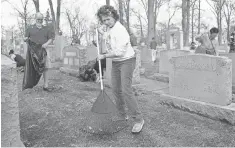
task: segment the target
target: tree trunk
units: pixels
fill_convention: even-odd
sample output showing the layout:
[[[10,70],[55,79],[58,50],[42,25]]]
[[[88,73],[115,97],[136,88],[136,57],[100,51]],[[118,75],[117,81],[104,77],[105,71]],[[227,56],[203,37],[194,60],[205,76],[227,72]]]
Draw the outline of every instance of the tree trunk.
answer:
[[[48,0],[51,12],[52,20],[54,31],[55,32],[56,25],[54,24],[56,24],[55,21],[56,23],[55,16],[53,5],[52,0]]]
[[[33,0],[34,6],[35,4],[36,12],[40,12],[39,5],[39,0]]]
[[[218,27],[219,29],[218,40],[220,46],[222,42],[222,14],[221,16],[222,9],[222,5],[221,0],[219,0],[219,24]]]
[[[201,22],[201,0],[197,1],[199,2],[198,6],[199,6],[198,19],[198,34],[200,34]]]
[[[148,0],[148,44],[147,42],[149,48],[149,46],[151,41],[155,34],[154,35],[154,30],[155,26],[153,25],[155,25],[154,18],[154,0]]]
[[[227,24],[227,40],[229,43],[230,39],[230,18],[229,21]]]
[[[138,19],[140,24],[140,28],[141,38],[141,42],[144,37],[143,29],[141,17],[140,13],[139,11],[137,18],[138,16]]]
[[[185,46],[188,46],[189,44],[189,39],[190,25],[190,0],[187,0],[187,20],[186,31],[185,35],[186,34],[185,42]]]
[[[120,19],[119,17],[120,23],[124,25],[123,14],[123,1],[122,0],[118,0],[119,4],[119,15]]]
[[[66,11],[66,13],[68,20],[70,28],[72,32],[72,36],[74,39],[75,33],[75,31],[73,26],[72,23],[70,16],[68,11]]]
[[[110,0],[106,0],[106,5],[110,5]]]
[[[58,35],[59,34],[60,26],[60,14],[61,4],[61,0],[57,0],[57,8],[56,21],[56,29],[54,30],[56,30],[55,34]]]
[[[195,2],[192,6],[192,17],[191,18],[192,22],[191,26],[192,24],[192,39],[191,39],[193,43],[194,39],[194,8],[195,4],[194,6]]]
[[[186,30],[187,24],[187,13],[184,12],[187,12],[187,0],[182,0],[182,23],[183,37],[183,42],[185,47],[187,34],[186,32],[187,28]]]
[[[129,15],[130,7],[130,0],[127,0],[127,8],[126,13],[127,25],[127,29],[130,34],[130,19]]]

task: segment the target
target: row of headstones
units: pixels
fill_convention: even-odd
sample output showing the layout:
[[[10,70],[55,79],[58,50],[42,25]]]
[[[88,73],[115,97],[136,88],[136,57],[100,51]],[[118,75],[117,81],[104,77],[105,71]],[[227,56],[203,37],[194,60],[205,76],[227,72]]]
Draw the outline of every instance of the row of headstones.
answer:
[[[89,47],[80,46],[74,45],[76,46],[68,46],[64,48],[63,66],[71,68],[78,70],[80,66],[87,64],[88,60],[92,60],[96,58],[97,56],[96,49]],[[140,83],[140,68],[141,64],[140,55],[140,50],[136,47],[134,47],[136,55],[136,66],[133,73],[133,84]],[[106,61],[106,64],[105,77],[107,80],[107,84],[111,86],[111,74],[112,64],[112,60],[108,58]],[[92,55],[88,55],[90,54],[92,54]],[[88,53],[89,51],[89,54]]]
[[[235,67],[235,63],[233,65],[232,61],[225,57],[218,57],[206,55],[195,55],[192,51],[188,50],[168,50],[162,49],[159,53],[159,73],[169,74],[169,82],[170,94],[175,96],[184,97],[190,99],[222,105],[226,105],[231,103],[232,97],[232,80],[235,84],[235,78],[232,74],[232,67]],[[68,46],[64,48],[63,61],[64,66],[69,66],[69,67],[78,69],[82,65],[86,64],[88,61],[87,48],[82,46]],[[140,72],[141,62],[151,62],[152,51],[147,49],[144,47],[134,47],[136,52],[136,66],[133,75],[133,84],[140,83]],[[106,71],[105,75],[109,86],[111,86],[111,76],[112,60],[107,58]],[[235,62],[235,56],[230,56],[233,54],[227,54],[228,57],[232,58],[234,62]]]

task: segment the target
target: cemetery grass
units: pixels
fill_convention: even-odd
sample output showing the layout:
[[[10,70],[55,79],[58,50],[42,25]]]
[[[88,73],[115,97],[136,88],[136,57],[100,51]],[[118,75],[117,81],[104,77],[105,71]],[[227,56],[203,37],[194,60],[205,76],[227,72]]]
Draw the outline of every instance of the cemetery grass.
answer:
[[[50,85],[56,86],[60,85],[63,89],[49,93],[42,90],[42,79],[40,82],[35,88],[23,91],[19,91],[20,128],[21,130],[21,139],[26,147],[112,147],[147,147],[168,146],[166,147],[182,146],[186,147],[193,146],[205,146],[209,147],[218,146],[223,146],[230,147],[235,146],[235,128],[228,124],[185,112],[176,109],[161,105],[158,101],[159,96],[146,91],[137,91],[137,99],[145,120],[145,125],[142,132],[138,134],[130,134],[132,122],[128,123],[130,126],[115,134],[111,135],[93,135],[86,133],[80,131],[79,123],[81,122],[81,112],[85,110],[89,110],[95,97],[100,93],[99,85],[91,82],[81,82],[76,78],[61,73],[57,70],[54,70],[50,72]],[[23,73],[18,74],[18,88],[21,89],[22,83]],[[107,93],[111,96],[111,90],[106,88]]]

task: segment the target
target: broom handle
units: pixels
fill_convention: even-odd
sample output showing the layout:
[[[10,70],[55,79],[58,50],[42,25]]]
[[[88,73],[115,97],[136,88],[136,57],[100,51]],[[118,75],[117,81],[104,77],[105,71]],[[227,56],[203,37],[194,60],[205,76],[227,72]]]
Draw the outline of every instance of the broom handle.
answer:
[[[99,70],[100,80],[101,84],[100,82],[101,86],[101,90],[103,90],[103,82],[102,78],[101,65],[101,61],[100,60],[98,61],[99,65]],[[99,37],[98,30],[96,27],[96,38],[97,46],[98,56],[100,53],[100,51],[99,48],[100,50],[99,45]]]

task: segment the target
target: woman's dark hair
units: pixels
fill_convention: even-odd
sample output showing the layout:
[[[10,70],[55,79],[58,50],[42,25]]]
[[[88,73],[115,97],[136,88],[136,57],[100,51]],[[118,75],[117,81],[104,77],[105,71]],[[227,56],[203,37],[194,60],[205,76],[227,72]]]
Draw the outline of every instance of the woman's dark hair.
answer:
[[[102,23],[102,16],[111,16],[117,21],[119,19],[119,15],[118,14],[116,9],[115,11],[115,8],[113,6],[105,5],[101,7],[100,7],[97,13],[97,16],[100,22],[101,21]]]
[[[219,29],[215,27],[214,27],[210,29],[210,33],[212,34],[213,33],[219,33]]]
[[[14,50],[12,48],[9,52],[9,56],[11,54],[14,54]]]

